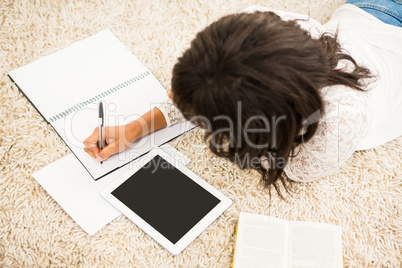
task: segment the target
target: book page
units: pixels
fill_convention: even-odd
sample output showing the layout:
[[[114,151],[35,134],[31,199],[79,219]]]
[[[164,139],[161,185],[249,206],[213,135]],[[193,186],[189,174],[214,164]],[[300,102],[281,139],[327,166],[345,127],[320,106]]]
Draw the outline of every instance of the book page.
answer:
[[[239,218],[235,252],[234,259],[234,268],[261,267],[287,267],[288,247],[288,223],[289,222],[272,217],[241,212]]]
[[[290,237],[289,235],[290,243],[290,260],[289,267],[306,268],[311,268],[315,267],[320,268],[338,268],[342,267],[342,240],[341,227],[327,224],[306,222],[296,222],[294,221],[290,223]]]

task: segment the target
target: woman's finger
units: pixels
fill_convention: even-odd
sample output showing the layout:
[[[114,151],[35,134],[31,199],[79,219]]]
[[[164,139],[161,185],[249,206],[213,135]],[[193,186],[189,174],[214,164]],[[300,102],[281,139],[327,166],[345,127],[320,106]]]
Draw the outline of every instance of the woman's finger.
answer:
[[[88,148],[84,148],[84,151],[88,153],[92,158],[96,159],[95,153],[91,150]]]

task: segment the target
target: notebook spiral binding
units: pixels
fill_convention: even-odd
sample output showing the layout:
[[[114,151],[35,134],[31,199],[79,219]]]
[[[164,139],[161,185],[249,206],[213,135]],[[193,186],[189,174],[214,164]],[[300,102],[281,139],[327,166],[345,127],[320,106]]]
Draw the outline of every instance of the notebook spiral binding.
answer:
[[[65,117],[70,114],[83,108],[88,105],[100,100],[105,97],[128,86],[129,85],[134,83],[150,75],[150,73],[148,70],[144,72],[120,84],[102,92],[99,94],[83,102],[77,104],[49,118],[50,122],[54,122]]]

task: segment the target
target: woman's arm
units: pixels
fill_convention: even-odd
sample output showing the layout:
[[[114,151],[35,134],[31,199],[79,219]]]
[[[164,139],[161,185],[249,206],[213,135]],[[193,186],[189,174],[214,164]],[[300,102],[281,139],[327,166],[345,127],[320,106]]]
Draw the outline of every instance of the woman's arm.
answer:
[[[105,127],[105,138],[107,146],[100,151],[97,145],[99,141],[98,127],[95,129],[91,136],[84,140],[85,150],[90,156],[99,161],[107,160],[110,156],[125,150],[136,140],[149,133],[167,126],[166,120],[162,112],[157,108],[153,108],[138,119],[128,124],[119,126]]]

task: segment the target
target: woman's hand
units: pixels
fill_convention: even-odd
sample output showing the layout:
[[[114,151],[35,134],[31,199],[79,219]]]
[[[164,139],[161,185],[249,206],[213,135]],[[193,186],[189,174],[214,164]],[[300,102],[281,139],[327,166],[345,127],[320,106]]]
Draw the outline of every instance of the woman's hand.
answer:
[[[99,139],[99,131],[98,127],[94,130],[92,134],[84,141],[85,148],[84,149],[89,155],[100,162],[108,159],[112,155],[121,152],[125,150],[136,140],[142,136],[142,129],[141,124],[136,122],[132,122],[132,123],[125,125],[109,127],[104,127],[106,146],[100,151],[98,147]]]
[[[100,162],[108,159],[112,155],[123,151],[129,147],[133,142],[145,135],[156,130],[166,127],[167,125],[164,115],[158,108],[154,108],[136,120],[126,125],[108,127],[104,127],[106,146],[100,151],[98,147],[99,137],[99,128],[97,127],[89,137],[83,141],[85,146],[84,150],[92,157]]]

